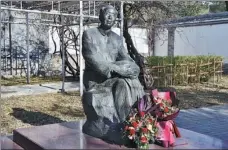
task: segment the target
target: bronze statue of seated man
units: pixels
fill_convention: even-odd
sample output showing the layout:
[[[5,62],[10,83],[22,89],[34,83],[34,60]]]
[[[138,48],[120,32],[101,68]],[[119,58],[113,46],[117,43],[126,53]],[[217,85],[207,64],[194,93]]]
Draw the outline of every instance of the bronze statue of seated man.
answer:
[[[85,88],[82,99],[84,111],[87,118],[86,122],[83,127],[83,132],[92,136],[102,138],[109,136],[111,130],[115,130],[114,128],[119,124],[123,122],[129,113],[132,105],[140,98],[144,95],[143,87],[139,81],[138,76],[140,72],[140,69],[129,55],[123,45],[121,37],[112,31],[110,30],[115,23],[117,16],[117,10],[112,6],[109,5],[101,8],[99,18],[101,23],[99,27],[87,29],[83,34],[83,47],[82,52],[85,62],[85,67],[83,81]]]

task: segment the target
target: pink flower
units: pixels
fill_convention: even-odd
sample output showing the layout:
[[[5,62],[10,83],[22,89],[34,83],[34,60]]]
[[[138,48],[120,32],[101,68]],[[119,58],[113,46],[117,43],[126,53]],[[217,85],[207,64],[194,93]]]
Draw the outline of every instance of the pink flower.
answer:
[[[160,98],[158,98],[157,101],[157,103],[162,103],[162,99]]]

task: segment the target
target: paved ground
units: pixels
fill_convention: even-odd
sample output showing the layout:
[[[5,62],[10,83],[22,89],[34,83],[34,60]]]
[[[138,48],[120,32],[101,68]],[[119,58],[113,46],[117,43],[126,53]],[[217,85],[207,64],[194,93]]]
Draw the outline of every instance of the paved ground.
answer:
[[[57,82],[55,83],[49,83],[43,84],[27,85],[9,86],[2,86],[1,89],[1,97],[3,98],[12,96],[27,95],[39,94],[46,93],[52,93],[59,92],[62,88],[62,82]],[[79,82],[65,82],[64,90],[65,89],[67,91],[75,91],[79,90],[80,84],[79,86]]]
[[[228,105],[216,105],[218,106],[213,106],[211,107],[194,109],[182,110],[181,111],[179,115],[176,119],[176,122],[179,127],[194,131],[200,133],[208,135],[217,138],[227,141],[228,141]]]

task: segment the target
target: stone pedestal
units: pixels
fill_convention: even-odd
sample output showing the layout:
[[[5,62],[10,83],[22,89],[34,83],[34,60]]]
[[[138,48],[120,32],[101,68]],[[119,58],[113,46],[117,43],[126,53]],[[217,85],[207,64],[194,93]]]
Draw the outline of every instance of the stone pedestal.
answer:
[[[82,133],[82,128],[84,121],[78,122],[69,122],[57,124],[53,124],[41,126],[27,128],[19,129],[14,130],[13,138],[15,143],[16,143],[26,150],[32,150],[63,149],[122,149],[127,147],[107,143],[100,139],[92,137],[88,135]],[[191,131],[184,129],[180,128],[180,133],[181,131],[182,138],[176,139],[175,147],[171,148],[172,149],[228,149],[228,142],[221,141],[221,140]],[[150,145],[150,149],[166,149],[164,148],[154,144]]]
[[[84,123],[84,121],[80,121],[82,122],[69,122],[57,124],[53,124],[35,127],[26,128],[18,129],[14,130],[13,140],[26,150],[37,150],[58,149],[120,149],[121,147],[122,146],[107,143],[104,141],[100,139],[92,137],[88,135],[82,133],[82,127]]]
[[[1,136],[1,150],[23,150],[23,148],[17,144],[7,137],[5,136]]]

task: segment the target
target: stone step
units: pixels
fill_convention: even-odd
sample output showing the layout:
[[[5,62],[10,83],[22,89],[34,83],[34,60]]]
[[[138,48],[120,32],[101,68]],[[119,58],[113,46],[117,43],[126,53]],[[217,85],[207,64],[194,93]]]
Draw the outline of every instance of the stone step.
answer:
[[[23,148],[19,146],[19,145],[14,142],[9,138],[5,136],[1,136],[1,150],[23,150]]]
[[[34,149],[32,150],[61,149],[121,149],[126,147],[121,146],[107,143],[102,140],[92,137],[82,133],[82,126],[85,121],[79,121],[77,122],[65,122],[63,123],[46,125],[27,128],[23,128],[14,130],[13,138],[16,143],[22,147],[27,150]],[[215,149],[228,148],[228,143],[212,137],[194,132],[186,129],[179,128],[182,136],[181,138],[176,139],[175,147],[171,149],[200,149],[204,148],[205,149],[209,148]],[[150,149],[162,149],[164,148],[157,145],[151,144]]]

